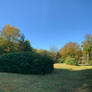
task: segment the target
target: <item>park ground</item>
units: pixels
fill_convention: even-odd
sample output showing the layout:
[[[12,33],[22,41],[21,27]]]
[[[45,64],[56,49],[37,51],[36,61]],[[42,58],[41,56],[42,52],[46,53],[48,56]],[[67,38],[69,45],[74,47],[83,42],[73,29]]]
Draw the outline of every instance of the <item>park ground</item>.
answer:
[[[61,64],[56,64],[54,65],[55,69],[54,72],[50,74],[46,75],[25,75],[21,74],[7,73],[0,73],[0,92],[92,92],[92,66],[82,66],[84,65],[76,66]]]

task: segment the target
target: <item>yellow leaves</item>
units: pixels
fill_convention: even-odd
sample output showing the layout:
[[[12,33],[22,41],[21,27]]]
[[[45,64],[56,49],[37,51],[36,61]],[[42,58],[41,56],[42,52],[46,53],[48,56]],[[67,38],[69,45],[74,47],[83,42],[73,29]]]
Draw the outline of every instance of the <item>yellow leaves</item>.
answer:
[[[79,54],[80,56],[81,51],[80,47],[77,43],[73,42],[70,42],[66,44],[66,46],[65,44],[63,48],[61,48],[60,52],[59,50],[59,55],[65,57],[69,56],[72,57],[76,57],[74,58],[78,57]]]
[[[16,27],[11,27],[10,24],[8,24],[2,29],[1,33],[1,37],[2,35],[3,39],[8,40],[12,40],[12,41],[19,38],[17,37],[20,37],[20,35],[19,31],[20,33],[19,29],[15,28]]]

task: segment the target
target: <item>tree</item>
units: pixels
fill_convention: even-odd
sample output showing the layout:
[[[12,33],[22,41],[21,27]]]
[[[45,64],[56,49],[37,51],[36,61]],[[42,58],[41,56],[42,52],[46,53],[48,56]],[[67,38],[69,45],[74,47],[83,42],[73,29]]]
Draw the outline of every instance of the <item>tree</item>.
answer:
[[[7,24],[1,31],[1,38],[2,36],[3,40],[6,40],[10,42],[17,42],[20,37],[20,33],[19,29],[15,28],[16,27],[11,27],[10,24]]]
[[[58,48],[56,46],[52,46],[49,51],[51,54],[52,59],[53,57],[54,62],[57,62],[58,56],[57,51],[58,53]]]
[[[52,52],[57,53],[58,52],[58,48],[56,46],[52,46],[49,51]]]
[[[24,49],[25,37],[22,33],[18,43],[18,51],[24,51]]]
[[[51,54],[50,53],[48,50],[40,49],[36,51],[38,52],[36,53],[38,53],[44,56],[49,56],[49,58]]]
[[[19,51],[32,51],[32,48],[30,44],[29,40],[25,40],[25,38],[23,34],[22,34],[20,39],[19,42]]]
[[[26,40],[24,43],[24,51],[32,51],[32,48],[30,44],[29,40]]]
[[[86,57],[87,60],[86,60],[88,64],[88,61],[92,59],[91,55],[92,49],[92,35],[88,34],[85,36],[85,40],[83,41],[81,47],[82,45],[83,50],[83,54],[86,54],[87,59]]]
[[[79,60],[81,55],[81,50],[79,45],[75,42],[70,42],[65,45],[64,46],[64,47],[60,49],[58,53],[59,55],[60,56],[64,58],[68,57],[75,58],[77,60]]]
[[[56,60],[56,57],[55,59],[56,55],[54,55],[54,53],[47,50],[41,49],[36,51],[38,52],[36,53],[38,53],[43,56],[45,56],[51,58],[54,62],[55,64]]]
[[[13,52],[26,51],[31,51],[32,49],[32,48],[29,41],[27,39],[26,41],[24,35],[20,33],[19,29],[15,28],[17,27],[12,27],[8,24],[1,30],[0,39],[0,46],[4,51],[6,53]]]
[[[14,27],[11,27],[8,23],[1,31],[0,38],[0,42],[1,40],[0,46],[2,46],[4,48],[5,52],[13,52],[17,50],[17,48],[18,44],[17,44],[20,37],[20,33],[19,29],[18,29]]]

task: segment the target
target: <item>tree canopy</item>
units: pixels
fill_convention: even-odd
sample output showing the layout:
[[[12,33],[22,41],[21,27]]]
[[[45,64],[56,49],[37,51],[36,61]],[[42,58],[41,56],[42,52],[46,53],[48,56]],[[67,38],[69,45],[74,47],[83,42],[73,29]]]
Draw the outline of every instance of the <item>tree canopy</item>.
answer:
[[[6,24],[8,25],[5,25],[3,29],[0,32],[0,55],[5,54],[3,53],[19,52],[31,51],[41,54],[39,55],[50,57],[52,59],[53,59],[54,62],[57,62],[57,60],[60,60],[60,62],[66,58],[68,57],[73,58],[75,58],[77,61],[81,59],[79,58],[83,58],[84,59],[83,57],[85,57],[85,60],[88,62],[90,60],[92,60],[92,35],[88,34],[85,36],[85,40],[84,41],[83,40],[80,48],[80,45],[78,43],[74,42],[69,42],[62,47],[58,52],[58,50],[56,46],[53,46],[48,50],[41,49],[39,50],[32,47],[30,41],[25,39],[25,35],[21,33],[19,29],[15,27],[11,26],[9,25],[11,24]]]
[[[64,47],[60,49],[58,53],[59,53],[59,56],[64,57],[64,58],[69,57],[78,59],[81,53],[81,50],[79,45],[75,42],[70,42],[65,45],[64,46]]]
[[[18,28],[10,26],[10,24],[8,24],[5,26],[4,27],[1,31],[0,36],[0,49],[2,49],[1,52],[3,51],[3,53],[15,52],[24,51],[28,51],[32,50],[32,48],[29,41],[27,40],[25,40],[24,35],[20,33],[20,30]]]

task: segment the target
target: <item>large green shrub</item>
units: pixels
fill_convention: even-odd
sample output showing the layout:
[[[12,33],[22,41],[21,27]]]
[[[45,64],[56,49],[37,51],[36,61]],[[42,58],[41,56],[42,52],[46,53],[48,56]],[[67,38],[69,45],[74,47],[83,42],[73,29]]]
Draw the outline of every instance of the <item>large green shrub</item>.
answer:
[[[28,74],[44,74],[49,73],[53,71],[53,62],[50,58],[43,56],[40,55],[36,53],[32,52],[20,52],[18,53],[11,53],[3,55],[0,57],[0,71],[3,72],[19,73]]]
[[[64,57],[63,59],[62,57],[58,59],[58,63],[64,63]]]
[[[67,57],[65,61],[66,64],[73,65],[78,65],[78,62],[74,59],[76,58],[73,58]]]
[[[89,60],[88,64],[92,65],[92,60]]]

